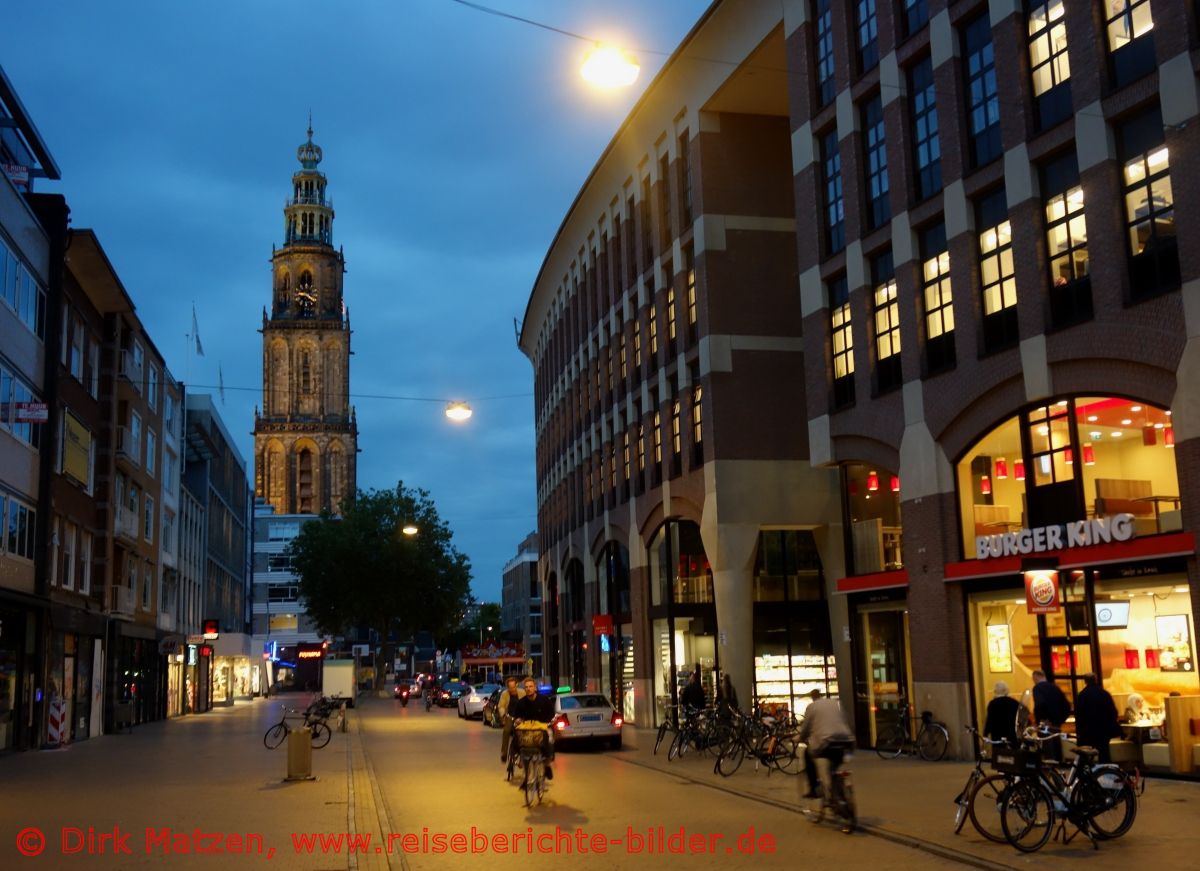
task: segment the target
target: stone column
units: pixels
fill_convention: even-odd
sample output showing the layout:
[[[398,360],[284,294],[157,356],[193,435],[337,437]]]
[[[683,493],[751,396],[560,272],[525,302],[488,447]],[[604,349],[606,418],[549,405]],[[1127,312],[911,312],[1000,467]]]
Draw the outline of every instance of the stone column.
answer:
[[[706,510],[701,532],[707,556],[712,567],[718,631],[717,652],[721,670],[730,676],[741,707],[747,707],[753,695],[754,682],[753,663],[753,630],[754,626],[752,574],[760,528],[757,523],[718,524],[712,512]]]

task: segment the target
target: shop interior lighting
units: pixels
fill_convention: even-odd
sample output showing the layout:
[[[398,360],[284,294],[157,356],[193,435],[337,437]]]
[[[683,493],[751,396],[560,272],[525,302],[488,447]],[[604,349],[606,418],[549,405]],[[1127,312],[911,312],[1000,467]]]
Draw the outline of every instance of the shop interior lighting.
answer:
[[[1082,448],[1083,461],[1085,466],[1091,466],[1095,465],[1094,447],[1090,444],[1085,444]]]
[[[1066,465],[1073,465],[1074,459],[1073,450],[1068,447],[1063,452],[1064,457],[1064,461]]]
[[[868,476],[867,481],[867,487],[868,491],[874,492],[879,490],[879,479],[878,475],[875,471],[871,471]]]
[[[1175,439],[1173,427],[1166,427],[1164,430],[1164,445],[1168,448],[1174,448],[1175,444]]]
[[[1133,405],[1130,410],[1135,413],[1142,411],[1143,407],[1140,405]]]
[[[895,493],[900,493],[900,480],[898,476],[892,474],[890,481],[891,491]]]
[[[1006,458],[997,458],[995,462],[995,478],[998,480],[1003,480],[1008,478],[1008,467]]]
[[[988,475],[983,475],[980,479],[980,491],[982,495],[990,495],[992,492],[991,483]]]
[[[1018,481],[1025,481],[1025,468],[1023,460],[1016,460],[1014,463],[1014,478]]]

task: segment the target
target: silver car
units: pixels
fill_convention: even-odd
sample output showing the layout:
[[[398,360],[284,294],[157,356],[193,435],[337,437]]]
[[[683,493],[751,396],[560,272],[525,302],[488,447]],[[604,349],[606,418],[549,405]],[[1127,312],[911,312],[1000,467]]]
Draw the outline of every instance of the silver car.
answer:
[[[495,684],[482,684],[477,686],[473,686],[458,699],[459,718],[469,719],[478,716],[482,717],[483,706],[493,692],[500,687]]]
[[[570,693],[555,696],[555,717],[552,723],[555,743],[560,745],[568,741],[596,740],[606,742],[610,749],[619,750],[622,744],[621,731],[623,719],[606,697],[598,693]]]

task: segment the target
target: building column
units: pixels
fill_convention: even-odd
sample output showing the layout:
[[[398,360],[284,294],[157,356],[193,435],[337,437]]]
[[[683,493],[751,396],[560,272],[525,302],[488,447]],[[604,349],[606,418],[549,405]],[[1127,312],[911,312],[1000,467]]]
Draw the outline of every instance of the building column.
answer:
[[[712,567],[718,632],[717,653],[722,673],[730,676],[741,706],[746,707],[753,696],[754,682],[754,612],[752,573],[760,529],[757,523],[716,523],[706,511],[701,531],[707,557]]]

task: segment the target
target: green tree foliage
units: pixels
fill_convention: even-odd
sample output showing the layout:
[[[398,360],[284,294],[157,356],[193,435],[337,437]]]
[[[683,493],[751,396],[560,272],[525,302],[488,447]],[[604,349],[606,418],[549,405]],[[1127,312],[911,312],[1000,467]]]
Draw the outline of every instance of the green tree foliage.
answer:
[[[469,597],[471,574],[469,560],[453,546],[451,531],[439,515],[428,491],[408,489],[400,481],[393,490],[360,491],[339,518],[326,513],[304,526],[288,548],[292,564],[300,579],[300,591],[310,615],[324,633],[336,634],[356,625],[374,628],[384,640],[392,630],[402,639],[419,630],[430,630],[437,638],[454,628]],[[406,536],[401,529],[409,522],[418,528],[417,535]]]

